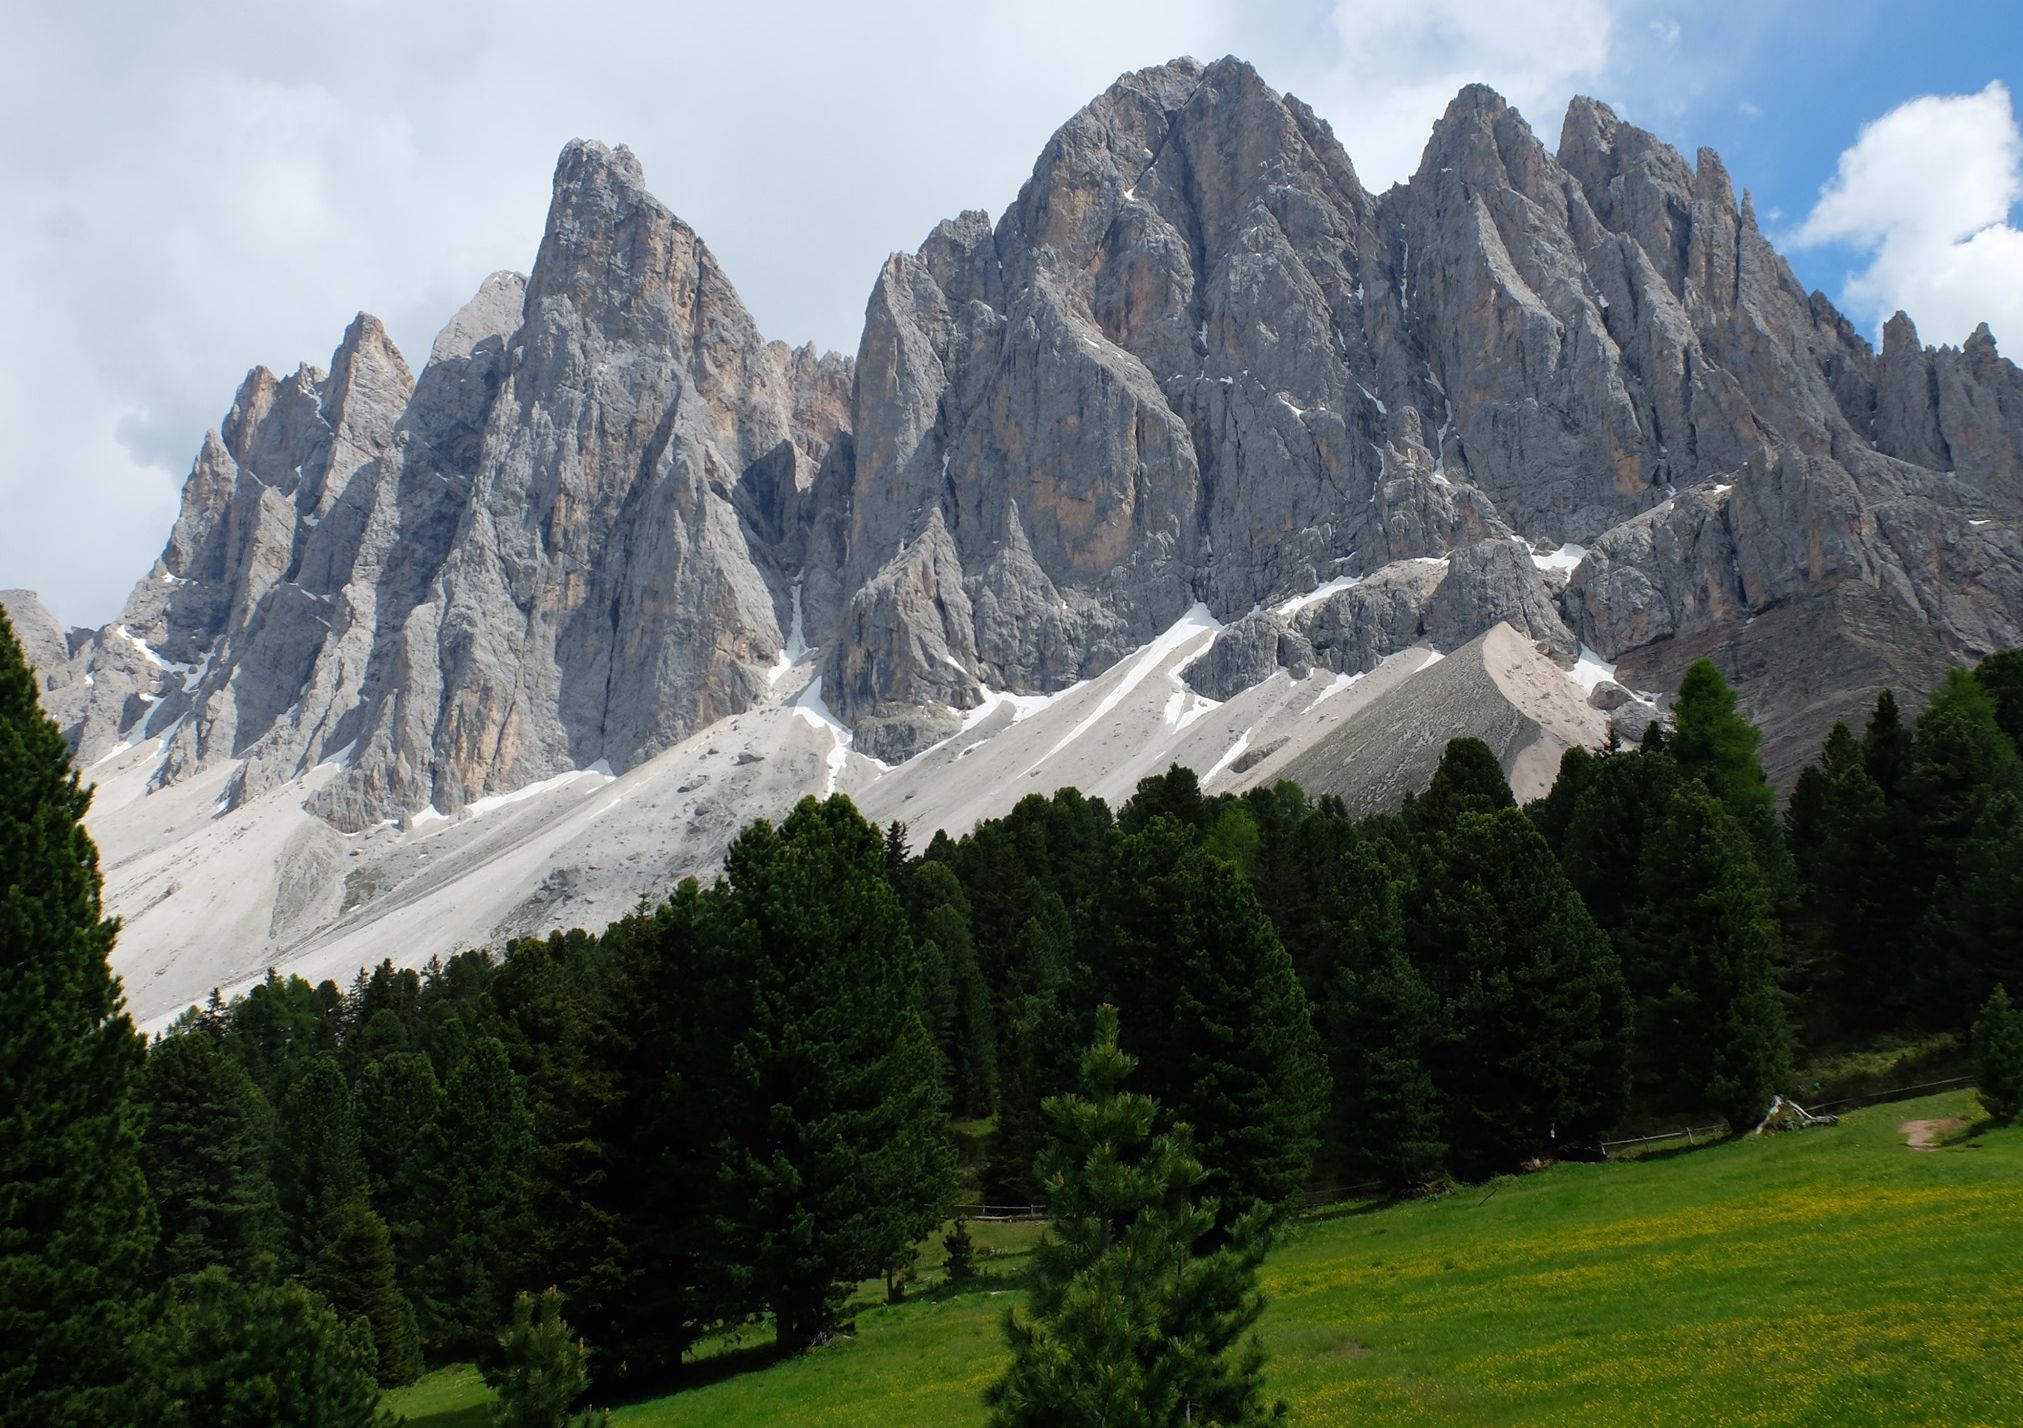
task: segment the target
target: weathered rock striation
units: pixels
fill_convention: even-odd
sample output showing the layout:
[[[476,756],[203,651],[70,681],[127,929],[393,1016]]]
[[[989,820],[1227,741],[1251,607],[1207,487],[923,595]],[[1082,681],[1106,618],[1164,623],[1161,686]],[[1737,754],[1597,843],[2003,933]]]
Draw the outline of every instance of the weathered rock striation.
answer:
[[[1125,77],[1057,133],[1017,201],[995,228],[968,214],[887,265],[874,292],[859,360],[848,568],[858,589],[833,654],[840,710],[874,750],[899,758],[947,733],[983,687],[1051,689],[1099,670],[1199,598],[1226,620],[1343,576],[1376,578],[1299,613],[1292,639],[1239,619],[1230,648],[1199,663],[1205,693],[1311,658],[1351,673],[1421,637],[1450,649],[1504,619],[1569,663],[1580,641],[1662,688],[1698,653],[1726,660],[1788,774],[1806,744],[1889,682],[1919,690],[1949,661],[2023,640],[2017,508],[2023,500],[2023,379],[1982,330],[1961,351],[1924,349],[1899,317],[1878,355],[1822,297],[1802,291],[1711,150],[1693,162],[1588,99],[1571,106],[1555,155],[1493,91],[1471,86],[1448,107],[1411,182],[1373,199],[1324,123],[1234,59],[1203,67],[1186,60]],[[1564,588],[1511,535],[1542,548],[1589,547]],[[1440,585],[1396,562],[1456,553]],[[1771,614],[1792,636],[1763,645],[1741,633]],[[1799,684],[1835,693],[1801,707],[1778,692]]]
[[[1448,106],[1411,181],[1372,196],[1326,123],[1237,60],[1178,61],[1123,77],[1058,131],[1005,215],[954,217],[876,275],[855,359],[766,341],[702,239],[649,194],[633,155],[579,140],[562,152],[543,242],[527,277],[496,273],[442,331],[418,376],[362,313],[324,370],[253,371],[198,454],[170,542],[111,627],[70,633],[11,591],[50,705],[86,761],[160,735],[160,786],[229,764],[227,811],[327,764],[305,806],[342,833],[462,807],[574,769],[626,770],[772,697],[790,645],[820,648],[807,712],[840,719],[858,752],[896,763],[944,741],[1000,693],[1048,694],[1102,673],[1201,604],[1224,628],[1184,674],[1196,694],[1225,701],[1277,674],[1354,676],[1415,645],[1455,651],[1497,625],[1566,668],[1585,645],[1632,689],[1663,691],[1702,653],[1734,678],[1781,776],[1884,684],[1921,690],[1951,662],[2023,640],[2023,377],[1982,329],[1960,349],[1927,349],[1899,316],[1876,352],[1822,296],[1803,292],[1711,151],[1688,160],[1588,99],[1571,105],[1554,152],[1493,91],[1471,86]]]

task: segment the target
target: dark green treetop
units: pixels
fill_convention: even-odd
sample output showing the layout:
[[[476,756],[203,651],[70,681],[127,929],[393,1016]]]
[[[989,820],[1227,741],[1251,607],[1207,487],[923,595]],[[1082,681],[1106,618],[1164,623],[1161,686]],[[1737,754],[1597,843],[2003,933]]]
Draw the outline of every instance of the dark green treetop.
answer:
[[[124,1349],[141,1284],[154,1250],[157,1222],[140,1163],[140,1117],[132,1099],[145,1054],[107,960],[119,926],[103,914],[97,854],[81,820],[89,803],[60,732],[38,707],[36,685],[4,613],[0,611],[0,1425],[46,1428],[118,1421],[116,1386],[128,1375]]]
[[[1135,1063],[1119,1048],[1117,1011],[1106,1006],[1098,1012],[1096,1041],[1083,1058],[1082,1094],[1051,1097],[1045,1107],[1053,1133],[1040,1170],[1052,1226],[1034,1254],[1029,1308],[1005,1316],[1012,1363],[985,1394],[993,1428],[1162,1428],[1189,1422],[1247,1428],[1283,1420],[1286,1406],[1263,1401],[1263,1351],[1250,1332],[1263,1307],[1254,1282],[1265,1249],[1266,1215],[1262,1210],[1238,1218],[1217,1249],[1217,1208],[1201,1196],[1205,1174],[1185,1125],[1159,1131],[1159,1107],[1151,1097],[1122,1089]]]

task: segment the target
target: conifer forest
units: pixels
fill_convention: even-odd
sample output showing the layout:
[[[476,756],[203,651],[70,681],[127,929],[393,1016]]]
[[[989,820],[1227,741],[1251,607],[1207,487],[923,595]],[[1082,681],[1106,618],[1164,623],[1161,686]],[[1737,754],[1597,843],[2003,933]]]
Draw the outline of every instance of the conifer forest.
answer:
[[[965,1205],[1033,1206],[1052,1221],[986,1401],[996,1424],[1273,1421],[1268,1368],[1254,1338],[1256,1266],[1280,1226],[1311,1197],[1344,1188],[1407,1198],[1557,1160],[1598,1158],[1612,1134],[1687,1118],[1752,1129],[1811,1052],[1948,1032],[1976,1051],[1990,1113],[2014,1119],[2023,1090],[2023,652],[1954,671],[1920,709],[1882,694],[1864,728],[1838,726],[1781,801],[1719,671],[1702,661],[1640,746],[1568,752],[1548,796],[1520,808],[1487,746],[1455,740],[1430,784],[1395,813],[1360,819],[1289,784],[1211,798],[1184,767],[1144,780],[1119,808],[1065,788],[920,849],[834,795],[749,824],[709,885],[688,880],[615,922],[402,967],[399,948],[343,986],[280,975],[188,1011],[149,1042],[123,1013],[80,775],[38,701],[19,647],[0,625],[0,1085],[0,1423],[386,1423],[378,1393],[441,1363],[475,1361],[532,1423],[681,1386],[700,1342],[730,1332],[796,1354],[843,1331],[847,1297],[868,1279],[903,1298],[919,1251]]]

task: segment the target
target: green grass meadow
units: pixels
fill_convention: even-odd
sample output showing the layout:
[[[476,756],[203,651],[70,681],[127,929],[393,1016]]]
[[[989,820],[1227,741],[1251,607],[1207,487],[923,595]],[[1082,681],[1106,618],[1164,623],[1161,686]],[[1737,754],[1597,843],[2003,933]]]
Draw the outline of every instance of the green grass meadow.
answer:
[[[1979,1115],[1972,1093],[1962,1091],[1853,1112],[1834,1128],[1645,1155],[1634,1162],[1564,1166],[1408,1205],[1329,1211],[1291,1230],[1264,1268],[1269,1383],[1299,1424],[2015,1424],[2023,1413],[2023,1128],[1957,1133],[1931,1153],[1906,1149],[1899,1122]],[[898,1307],[875,1303],[868,1285],[850,1339],[789,1361],[728,1372],[752,1351],[734,1351],[715,1381],[615,1412],[620,1428],[710,1428],[765,1424],[860,1428],[981,1423],[980,1392],[1002,1366],[999,1318],[1017,1300],[1015,1270],[1034,1227],[974,1227],[993,1279],[960,1294],[933,1288],[940,1246],[923,1256],[925,1291]],[[487,1421],[485,1388],[469,1368],[448,1368],[389,1398],[416,1428],[474,1428]]]

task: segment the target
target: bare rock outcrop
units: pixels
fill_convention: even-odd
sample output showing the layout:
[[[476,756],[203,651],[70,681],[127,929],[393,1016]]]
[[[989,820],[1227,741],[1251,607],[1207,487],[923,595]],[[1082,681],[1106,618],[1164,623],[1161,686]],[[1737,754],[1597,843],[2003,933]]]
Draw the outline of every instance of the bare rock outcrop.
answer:
[[[544,236],[528,277],[495,273],[443,330],[418,378],[368,315],[354,321],[326,370],[251,373],[196,459],[170,541],[113,626],[56,648],[35,620],[46,696],[85,756],[161,736],[160,783],[230,762],[226,807],[330,762],[308,806],[342,831],[464,805],[574,768],[629,769],[701,728],[775,697],[774,672],[797,622],[857,752],[902,761],[951,735],[990,692],[1051,693],[1098,674],[1202,604],[1226,627],[1183,678],[1216,700],[1311,666],[1354,675],[1415,644],[1455,651],[1496,625],[1563,668],[1587,645],[1639,690],[1665,690],[1695,653],[1725,662],[1782,775],[1831,722],[1883,684],[1919,691],[1948,663],[2023,641],[2023,382],[1983,328],[1960,349],[1926,349],[1899,316],[1876,351],[1824,297],[1803,291],[1711,150],[1688,158],[1589,99],[1568,108],[1555,152],[1492,90],[1471,85],[1447,107],[1410,182],[1370,195],[1327,123],[1238,60],[1181,60],[1123,76],[1054,134],[1007,212],[955,216],[876,274],[855,359],[765,340],[707,245],[654,197],[631,153],[579,140],[561,154]]]

